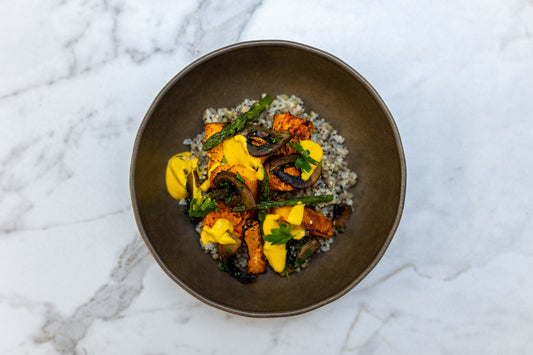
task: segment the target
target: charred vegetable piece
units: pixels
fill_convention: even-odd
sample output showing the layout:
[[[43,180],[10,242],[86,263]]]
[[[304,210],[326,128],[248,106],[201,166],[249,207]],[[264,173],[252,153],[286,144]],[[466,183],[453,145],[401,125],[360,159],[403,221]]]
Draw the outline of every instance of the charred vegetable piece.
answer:
[[[234,194],[233,190],[228,186],[228,188],[222,188],[211,190],[205,195],[205,197],[209,197],[211,200],[216,201],[221,200],[225,200],[229,197]]]
[[[286,200],[274,201],[268,201],[257,203],[254,209],[260,210],[274,207],[293,206],[300,202],[306,205],[317,203],[329,202],[333,200],[333,195],[321,195],[317,196],[311,196],[299,198],[295,198]],[[235,212],[242,212],[250,209],[243,205],[240,205],[235,207],[230,211]]]
[[[298,153],[286,156],[276,156],[269,159],[269,172],[275,175],[283,182],[292,186],[296,188],[306,188],[312,185],[317,181],[321,174],[321,165],[318,165],[308,180],[303,180],[300,176],[296,176],[285,172],[285,168],[290,166],[294,166],[299,157]]]
[[[333,236],[333,222],[328,217],[321,214],[309,208],[305,208],[302,222],[301,226],[307,231],[308,231],[310,235],[317,236],[325,238],[329,238]]]
[[[296,258],[300,260],[304,260],[308,258],[317,251],[320,247],[320,242],[315,238],[313,238],[309,240],[299,249],[297,256],[296,254]]]
[[[260,202],[265,201],[269,201],[270,197],[269,176],[268,175],[265,168],[261,167],[262,170],[263,168],[264,177],[262,181],[260,182],[259,187],[259,200]]]
[[[226,219],[230,221],[234,228],[233,235],[242,240],[243,234],[243,227],[246,220],[252,216],[252,212],[241,212],[243,213],[229,211],[232,209],[221,201],[216,202],[217,210],[214,211],[206,215],[202,222],[202,228],[205,226],[212,228],[215,224],[218,219],[222,218]]]
[[[298,140],[306,140],[311,138],[313,131],[313,125],[310,121],[300,118],[296,117],[289,113],[284,113],[280,114],[276,114],[274,118],[273,125],[273,129],[280,131],[288,131]]]
[[[214,134],[209,138],[205,142],[203,149],[207,151],[212,149],[225,140],[235,135],[244,129],[245,125],[249,122],[256,120],[263,111],[269,107],[273,100],[269,95],[265,95],[262,99],[252,105],[248,111],[230,123],[223,127],[221,131]]]
[[[269,180],[269,186],[270,190],[275,191],[294,191],[297,189],[292,186],[283,182],[274,174],[269,172],[270,170],[270,160],[272,159],[267,159],[264,164]],[[301,172],[294,167],[288,167],[285,171],[296,176],[300,176]]]
[[[287,256],[287,260],[286,269],[289,274],[294,272],[298,268],[306,268],[311,257],[320,247],[320,242],[316,238],[312,237],[307,237],[300,240],[291,240],[287,245],[288,251]]]
[[[334,205],[333,210],[333,224],[336,228],[342,232],[344,232],[344,230],[348,225],[351,212],[351,206],[343,203],[339,204]]]
[[[253,209],[256,205],[254,197],[252,193],[245,183],[239,179],[237,175],[227,171],[223,171],[218,173],[215,177],[213,181],[216,187],[227,188],[230,184],[235,191],[239,194],[241,201],[248,209]]]
[[[269,172],[272,172],[276,170],[284,167],[290,164],[294,164],[299,155],[296,154],[293,154],[289,155],[285,155],[275,156],[270,158],[265,162],[269,164]]]
[[[276,172],[277,177],[283,182],[300,189],[306,188],[314,184],[319,178],[321,174],[321,166],[317,166],[312,174],[308,180],[303,180],[301,177],[290,174],[281,169]]]
[[[200,181],[199,179],[198,172],[195,170],[187,176],[187,181],[186,185],[187,193],[188,191],[190,197],[193,198],[195,193],[195,189],[196,191],[200,185]]]
[[[247,137],[247,148],[250,155],[258,157],[270,155],[278,151],[288,142],[292,135],[287,131],[276,131],[258,126],[249,126],[242,134]]]
[[[218,244],[217,248],[220,260],[225,264],[227,265],[229,263],[230,259],[237,251],[241,246],[242,245],[242,241],[238,238],[235,235],[231,234],[232,239],[234,239],[236,243],[232,244]]]
[[[266,272],[266,265],[265,258],[263,252],[263,245],[261,229],[261,225],[257,220],[253,219],[248,219],[245,224],[243,228],[244,236],[244,240],[248,249],[248,273],[254,274],[258,274]]]
[[[242,283],[247,284],[252,282],[256,279],[256,275],[248,273],[238,268],[235,264],[235,258],[236,258],[235,254],[230,257],[230,259],[227,264],[223,264],[226,271],[233,277]]]
[[[186,188],[189,198],[187,201],[187,210],[190,218],[201,218],[212,211],[216,209],[217,207],[213,200],[207,199],[203,196],[199,187],[200,186],[198,173],[197,173],[196,169],[187,175]]]

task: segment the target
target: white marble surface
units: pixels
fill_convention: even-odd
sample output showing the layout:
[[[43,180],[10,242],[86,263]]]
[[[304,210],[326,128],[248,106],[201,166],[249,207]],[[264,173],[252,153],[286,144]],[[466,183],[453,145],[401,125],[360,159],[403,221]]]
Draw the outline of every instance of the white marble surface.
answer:
[[[247,353],[270,354],[533,354],[533,0],[465,1],[337,1],[227,1],[26,0],[0,2],[0,354],[204,354]],[[151,102],[163,85],[189,62],[223,45],[250,39],[288,39],[316,46],[341,58],[367,78],[381,94],[396,120],[403,140],[409,173],[405,212],[396,235],[381,262],[363,282],[341,299],[310,313],[283,319],[252,319],[228,314],[203,304],[174,284],[154,262],[139,236],[131,210],[128,181],[130,157],[136,130]]]

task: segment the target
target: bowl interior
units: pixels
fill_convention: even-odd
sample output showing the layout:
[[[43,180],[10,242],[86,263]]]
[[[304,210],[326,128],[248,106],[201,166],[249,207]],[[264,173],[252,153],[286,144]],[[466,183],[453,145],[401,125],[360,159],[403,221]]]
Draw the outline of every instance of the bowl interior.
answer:
[[[341,296],[357,284],[375,265],[387,247],[397,226],[403,205],[405,185],[405,166],[401,144],[392,118],[382,101],[362,77],[337,59],[321,51],[295,43],[271,41],[243,43],[222,49],[196,61],[174,78],[161,92],[148,112],[138,133],[132,161],[131,186],[134,209],[139,228],[154,257],[169,276],[193,295],[213,306],[235,313],[251,316],[277,316],[297,314],[325,304]],[[165,170],[168,159],[176,153],[188,150],[182,143],[185,137],[193,137],[203,130],[202,113],[206,107],[233,107],[246,98],[259,98],[262,93],[277,94],[294,94],[303,98],[307,112],[314,110],[331,123],[345,138],[345,144],[349,149],[348,166],[358,174],[357,186],[353,188],[355,209],[346,232],[337,237],[328,253],[315,255],[307,270],[283,279],[270,270],[251,284],[241,284],[226,273],[219,271],[214,261],[200,249],[198,236],[181,207],[167,193],[165,183]]]

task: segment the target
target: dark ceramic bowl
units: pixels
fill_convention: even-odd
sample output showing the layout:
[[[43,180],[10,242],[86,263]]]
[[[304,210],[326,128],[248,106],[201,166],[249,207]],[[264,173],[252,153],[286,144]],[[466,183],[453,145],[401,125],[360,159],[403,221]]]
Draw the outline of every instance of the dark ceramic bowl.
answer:
[[[391,240],[400,220],[405,196],[406,172],[404,156],[399,135],[391,114],[378,94],[362,76],[339,59],[320,50],[296,43],[283,41],[255,41],[235,44],[215,51],[194,62],[172,79],[161,91],[149,109],[139,129],[132,155],[130,185],[134,212],[139,229],[150,251],[163,270],[184,289],[202,301],[220,309],[245,316],[266,317],[295,315],[320,307],[344,295],[362,280],[380,260]],[[246,98],[259,98],[263,92],[273,96],[284,93],[300,96],[304,101],[307,112],[314,110],[327,119],[345,138],[345,143],[349,149],[348,166],[358,174],[358,184],[353,188],[355,212],[345,233],[338,236],[328,253],[315,255],[308,268],[287,278],[281,278],[270,269],[251,284],[241,284],[228,274],[218,270],[216,262],[202,252],[194,227],[175,200],[170,197],[165,187],[165,172],[168,159],[176,153],[188,150],[182,143],[185,137],[193,137],[203,130],[202,113],[206,107],[233,107]]]

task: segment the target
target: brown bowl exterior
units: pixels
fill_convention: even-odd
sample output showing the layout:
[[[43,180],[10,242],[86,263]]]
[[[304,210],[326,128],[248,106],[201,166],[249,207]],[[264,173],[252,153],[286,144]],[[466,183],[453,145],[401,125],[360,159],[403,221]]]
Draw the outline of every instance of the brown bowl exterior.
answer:
[[[362,280],[379,261],[389,244],[398,225],[403,208],[406,180],[405,160],[399,135],[391,114],[378,94],[361,75],[337,58],[320,50],[293,42],[279,41],[255,41],[235,44],[213,52],[192,63],[169,82],[157,97],[145,116],[136,138],[131,165],[130,184],[134,212],[140,232],[156,261],[171,278],[195,297],[217,308],[245,316],[266,317],[295,315],[317,308],[334,300],[346,293]],[[314,110],[327,119],[345,138],[345,144],[349,149],[348,166],[358,174],[357,186],[353,188],[355,212],[345,233],[338,236],[329,252],[315,256],[307,269],[288,278],[279,277],[271,269],[251,284],[241,284],[226,273],[219,271],[215,262],[201,250],[196,232],[181,207],[167,193],[165,183],[165,171],[168,159],[176,153],[188,150],[182,143],[184,138],[196,136],[203,129],[202,112],[206,107],[233,107],[246,98],[259,98],[263,92],[274,96],[282,93],[299,95],[304,101],[307,112]]]

